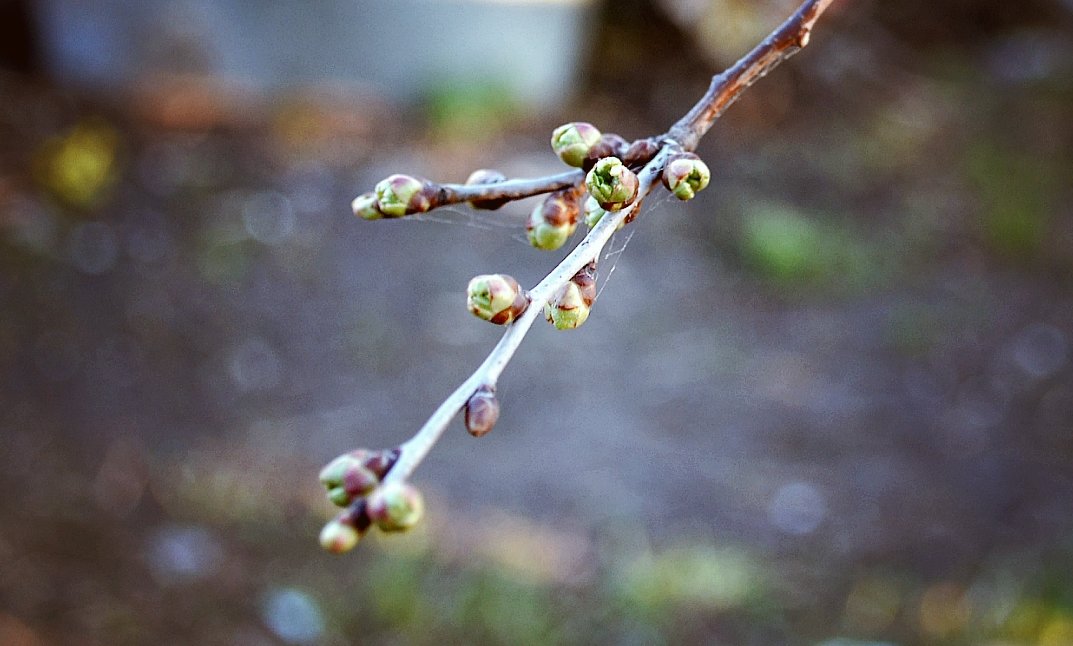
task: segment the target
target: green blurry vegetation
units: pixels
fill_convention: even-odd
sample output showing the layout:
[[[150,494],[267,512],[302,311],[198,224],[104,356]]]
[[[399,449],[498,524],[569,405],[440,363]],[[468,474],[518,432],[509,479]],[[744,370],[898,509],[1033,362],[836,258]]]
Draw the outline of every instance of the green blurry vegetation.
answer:
[[[657,620],[681,606],[718,611],[755,605],[767,591],[762,569],[749,553],[737,547],[722,547],[705,544],[685,544],[670,548],[658,554],[647,554],[627,562],[621,572],[615,586],[620,597],[630,609]]]
[[[980,234],[991,250],[1008,258],[1024,260],[1038,256],[1050,230],[1053,213],[1053,197],[1057,180],[1053,161],[1032,155],[1008,151],[985,139],[978,142],[967,151],[966,175],[978,200]]]
[[[427,91],[423,103],[430,129],[439,138],[454,140],[468,140],[477,142],[485,140],[501,131],[506,125],[516,119],[520,110],[520,104],[514,99],[505,84],[488,81],[476,84],[449,83],[430,87]]]
[[[788,204],[762,203],[749,208],[742,217],[739,251],[747,266],[760,277],[781,288],[811,287],[839,291],[854,291],[872,284],[881,277],[882,264],[878,254],[871,244],[848,229],[811,214],[801,213]]]

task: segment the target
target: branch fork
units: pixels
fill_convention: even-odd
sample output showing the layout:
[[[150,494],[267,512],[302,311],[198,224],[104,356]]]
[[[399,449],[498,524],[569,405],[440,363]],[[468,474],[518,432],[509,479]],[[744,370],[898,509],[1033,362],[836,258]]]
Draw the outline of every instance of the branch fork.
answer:
[[[377,184],[375,191],[358,196],[352,204],[355,214],[365,219],[401,217],[467,201],[476,208],[493,210],[508,202],[537,195],[550,194],[533,212],[527,225],[528,240],[537,248],[556,249],[571,236],[582,211],[589,231],[582,241],[534,287],[524,291],[513,278],[500,274],[478,276],[469,283],[467,305],[476,316],[506,327],[503,336],[476,370],[445,399],[415,435],[394,449],[379,451],[358,450],[335,459],[320,474],[332,501],[346,508],[322,530],[321,545],[331,552],[346,552],[374,525],[386,532],[407,529],[420,519],[424,502],[408,480],[460,411],[464,411],[466,429],[477,438],[490,431],[499,417],[496,383],[534,322],[543,316],[560,329],[573,329],[585,322],[595,297],[595,266],[612,234],[636,218],[645,197],[661,183],[679,199],[689,199],[707,186],[711,172],[693,152],[717,119],[754,82],[808,44],[814,24],[834,0],[805,0],[795,13],[738,62],[713,78],[705,95],[664,134],[630,142],[615,134],[603,134],[590,124],[575,121],[554,130],[551,147],[572,170],[540,178],[508,179],[496,171],[484,169],[474,172],[465,184],[437,183],[404,175],[394,175]],[[586,190],[590,197],[581,205]]]

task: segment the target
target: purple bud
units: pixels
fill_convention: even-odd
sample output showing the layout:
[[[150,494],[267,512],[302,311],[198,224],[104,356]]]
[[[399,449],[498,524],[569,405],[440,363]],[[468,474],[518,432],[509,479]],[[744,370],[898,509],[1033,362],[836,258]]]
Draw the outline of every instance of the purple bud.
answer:
[[[468,400],[465,407],[465,424],[468,432],[475,437],[480,437],[490,432],[498,420],[500,409],[499,404],[493,389],[487,386],[482,386]]]
[[[502,173],[496,170],[488,169],[480,169],[473,172],[466,181],[466,185],[483,185],[494,184],[506,181],[506,176]],[[470,204],[474,209],[489,210],[496,210],[511,200],[508,198],[497,198],[499,199],[470,200]]]

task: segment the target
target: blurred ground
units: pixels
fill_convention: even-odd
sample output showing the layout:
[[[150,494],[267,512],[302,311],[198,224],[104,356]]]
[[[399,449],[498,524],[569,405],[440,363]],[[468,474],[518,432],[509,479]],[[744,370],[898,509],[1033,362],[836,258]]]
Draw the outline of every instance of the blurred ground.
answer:
[[[0,75],[0,484],[0,644],[329,643],[1073,644],[1073,63],[1073,13],[1067,3],[1031,3],[1010,15],[1007,3],[898,4],[846,3],[816,31],[810,48],[752,89],[720,122],[699,150],[716,173],[710,189],[689,205],[652,198],[645,215],[616,238],[593,318],[574,334],[536,327],[500,383],[503,418],[480,442],[455,427],[415,476],[430,500],[430,522],[411,537],[370,540],[345,558],[319,551],[315,534],[331,512],[315,479],[320,464],[354,446],[387,447],[405,439],[484,356],[500,332],[470,319],[461,288],[476,273],[504,271],[531,285],[559,258],[526,247],[520,233],[528,203],[483,216],[459,208],[419,222],[360,222],[348,214],[349,199],[396,170],[459,182],[481,165],[524,176],[557,171],[545,139],[558,121],[583,118],[632,138],[662,130],[699,96],[723,54],[703,33],[685,36],[648,3],[623,3],[605,20],[582,95],[558,115],[526,115],[476,92],[442,93],[417,109],[400,109],[374,96],[310,90],[267,103],[194,80],[118,102],[71,92],[32,75]]]

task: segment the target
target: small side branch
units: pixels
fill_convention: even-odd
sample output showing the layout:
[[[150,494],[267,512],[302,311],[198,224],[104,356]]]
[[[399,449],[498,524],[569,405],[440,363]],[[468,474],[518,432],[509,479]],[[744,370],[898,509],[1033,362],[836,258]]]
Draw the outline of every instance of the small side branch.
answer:
[[[481,202],[510,201],[521,199],[579,185],[583,182],[585,174],[583,170],[579,169],[540,178],[506,180],[498,183],[465,185],[461,184],[436,184],[432,201],[432,208],[446,205],[477,201]]]

